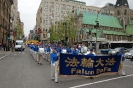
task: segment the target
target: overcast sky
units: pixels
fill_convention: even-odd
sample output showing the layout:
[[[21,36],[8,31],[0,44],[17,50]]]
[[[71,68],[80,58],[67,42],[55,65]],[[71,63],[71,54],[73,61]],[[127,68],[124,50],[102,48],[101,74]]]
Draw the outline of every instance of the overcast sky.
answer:
[[[41,1],[42,0],[18,0],[18,9],[20,13],[20,18],[23,23],[24,21],[24,32],[26,36],[30,33],[28,32],[33,29],[36,23],[36,13]],[[115,4],[116,2],[116,0],[79,0],[77,1],[82,1],[86,2],[87,5],[92,6],[102,7],[107,3],[111,3]],[[132,8],[133,10],[133,5],[130,4],[133,3],[133,0],[128,0],[128,1],[130,8]]]

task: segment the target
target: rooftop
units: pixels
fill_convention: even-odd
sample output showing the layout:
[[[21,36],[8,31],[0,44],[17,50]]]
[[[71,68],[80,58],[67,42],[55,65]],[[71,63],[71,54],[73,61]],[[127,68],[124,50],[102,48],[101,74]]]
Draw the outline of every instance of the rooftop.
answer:
[[[128,25],[127,25],[126,29],[126,33],[130,35],[133,35],[133,21],[132,19]]]
[[[119,18],[117,18],[113,16],[100,14],[88,12],[82,12],[83,16],[82,23],[85,24],[89,24],[94,25],[97,23],[95,22],[98,15],[98,17],[99,25],[102,26],[110,27],[115,28],[123,28],[120,23],[118,19]],[[79,12],[81,11],[77,11],[77,14],[81,13]]]

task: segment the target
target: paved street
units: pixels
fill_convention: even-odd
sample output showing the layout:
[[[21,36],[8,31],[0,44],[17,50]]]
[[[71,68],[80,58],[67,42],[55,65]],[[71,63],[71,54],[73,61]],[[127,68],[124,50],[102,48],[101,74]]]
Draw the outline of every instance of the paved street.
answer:
[[[4,51],[2,50],[4,49],[0,50],[0,59],[1,59],[6,56],[10,54],[12,54],[12,52],[10,51]]]
[[[12,53],[4,58],[0,59],[0,88],[71,88],[69,87],[74,88],[132,88],[133,86],[133,62],[127,60],[125,64],[126,64],[125,67],[126,75],[125,77],[117,75],[105,75],[98,78],[92,79],[86,79],[82,77],[59,77],[59,83],[56,83],[51,80],[50,75],[50,65],[47,61],[43,60],[43,65],[38,65],[30,54],[29,51],[28,47],[23,53],[15,52],[17,53]]]

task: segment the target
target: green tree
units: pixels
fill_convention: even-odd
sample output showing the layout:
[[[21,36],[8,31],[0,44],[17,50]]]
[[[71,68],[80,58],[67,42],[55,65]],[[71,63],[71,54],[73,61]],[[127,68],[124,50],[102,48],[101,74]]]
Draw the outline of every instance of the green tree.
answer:
[[[17,35],[16,33],[16,38],[18,38],[23,35],[24,35],[23,28],[22,30],[22,25],[19,23],[17,23],[16,29]]]
[[[73,15],[70,14],[70,15],[64,18],[64,20],[57,22],[56,23],[56,24],[51,26],[50,29],[50,40],[52,41],[65,40],[65,37],[68,37],[70,39],[71,38],[75,38],[76,37],[76,33],[77,31],[74,19]]]

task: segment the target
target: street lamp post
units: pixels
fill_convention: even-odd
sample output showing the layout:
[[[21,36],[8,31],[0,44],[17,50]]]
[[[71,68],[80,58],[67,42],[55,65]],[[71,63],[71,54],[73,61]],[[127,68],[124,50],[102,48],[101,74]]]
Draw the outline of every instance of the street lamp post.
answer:
[[[95,23],[96,21],[96,25],[93,27],[96,28],[96,42],[95,47],[95,51],[97,54],[97,30],[99,27],[99,21],[96,20]]]
[[[95,51],[97,54],[97,30],[99,27],[99,23],[98,18],[99,14],[102,10],[102,9],[98,12],[97,17],[95,23],[96,21],[96,25],[94,25],[94,28],[96,28],[96,42],[95,47]]]

